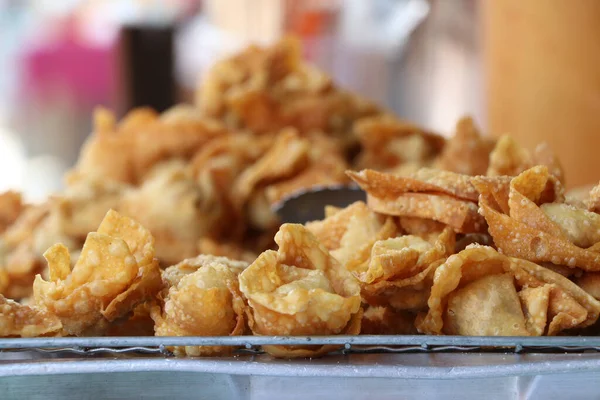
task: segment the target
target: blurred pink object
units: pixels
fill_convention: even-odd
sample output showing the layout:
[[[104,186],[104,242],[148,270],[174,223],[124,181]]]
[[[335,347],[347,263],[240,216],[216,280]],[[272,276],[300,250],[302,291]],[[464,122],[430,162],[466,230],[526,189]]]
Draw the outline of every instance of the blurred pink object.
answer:
[[[77,99],[77,103],[92,104],[106,104],[111,101],[116,84],[116,73],[115,69],[117,53],[116,41],[107,44],[93,43],[79,35],[74,20],[70,18],[66,24],[61,34],[48,41],[37,43],[23,52],[23,60],[24,94],[42,100],[50,100],[55,96],[57,91],[62,94],[67,93]]]

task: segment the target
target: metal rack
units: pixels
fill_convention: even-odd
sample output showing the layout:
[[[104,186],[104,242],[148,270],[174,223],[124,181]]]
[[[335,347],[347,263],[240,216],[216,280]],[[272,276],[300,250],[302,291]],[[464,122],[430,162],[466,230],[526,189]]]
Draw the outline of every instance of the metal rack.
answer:
[[[341,335],[337,336],[312,336],[306,337],[260,336],[190,337],[72,337],[50,338],[18,338],[0,339],[0,361],[3,353],[12,352],[33,351],[42,353],[65,352],[77,355],[92,355],[102,353],[116,354],[141,353],[168,356],[172,354],[165,348],[172,346],[229,346],[236,347],[239,354],[261,354],[260,346],[271,345],[305,346],[310,345],[336,345],[341,347],[340,352],[344,354],[355,353],[406,353],[410,352],[431,353],[458,352],[489,352],[512,353],[538,352],[570,353],[587,351],[600,352],[600,337],[487,337],[408,335],[364,335],[352,336]]]

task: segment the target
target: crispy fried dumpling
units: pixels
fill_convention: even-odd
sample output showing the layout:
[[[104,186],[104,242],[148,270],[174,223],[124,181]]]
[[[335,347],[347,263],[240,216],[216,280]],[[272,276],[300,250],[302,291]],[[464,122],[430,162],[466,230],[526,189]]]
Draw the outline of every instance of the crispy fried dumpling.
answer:
[[[158,262],[154,256],[154,241],[149,231],[133,220],[122,216],[110,209],[97,231],[89,234],[77,262],[71,271],[70,253],[65,246],[58,244],[50,248],[44,255],[49,265],[49,281],[44,280],[39,274],[34,281],[34,296],[36,305],[59,318],[66,333],[72,335],[101,335],[108,327],[111,322],[127,315],[136,305],[152,299],[162,286]]]
[[[160,305],[152,307],[151,315],[155,322],[155,335],[160,336],[215,336],[242,335],[246,328],[244,312],[245,305],[238,287],[238,274],[248,265],[244,262],[231,260],[224,257],[202,255],[195,258],[185,260],[163,271],[163,280],[165,287],[160,297]],[[234,349],[227,346],[188,346],[172,348],[175,354],[195,356],[206,355],[220,355],[229,353]]]
[[[176,263],[185,258],[192,257],[197,254],[197,243],[200,238],[211,234],[217,230],[223,217],[219,204],[219,200],[210,186],[201,186],[195,181],[185,163],[180,160],[174,160],[169,162],[157,165],[139,188],[128,191],[121,201],[119,208],[120,212],[137,220],[151,231],[156,241],[156,254],[160,261],[167,265]]]
[[[360,287],[357,280],[332,257],[324,246],[303,225],[291,224],[283,224],[274,239],[279,246],[279,251],[266,251],[240,275],[240,289],[248,300],[250,329],[257,335],[317,335],[358,334],[360,327],[361,310]],[[289,357],[315,356],[332,350],[329,346],[322,346],[306,348],[297,348],[285,346],[264,346],[266,351],[276,356]]]
[[[600,303],[590,295],[567,278],[546,268],[525,260],[504,256],[488,246],[471,245],[459,253],[451,256],[440,266],[436,269],[430,296],[428,300],[429,310],[418,318],[416,324],[420,332],[432,334],[515,336],[555,335],[566,330],[590,326],[597,321],[600,310]]]

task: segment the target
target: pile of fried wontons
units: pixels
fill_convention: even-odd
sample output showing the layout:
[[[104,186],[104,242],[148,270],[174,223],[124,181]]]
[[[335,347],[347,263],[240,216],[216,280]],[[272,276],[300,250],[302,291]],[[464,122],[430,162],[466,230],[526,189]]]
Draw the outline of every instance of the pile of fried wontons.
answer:
[[[469,117],[459,121],[450,140],[399,119],[360,98],[337,87],[326,75],[301,61],[298,41],[290,37],[269,48],[252,47],[215,65],[201,85],[196,104],[177,106],[159,115],[150,109],[135,109],[118,122],[109,110],[97,109],[94,130],[65,181],[65,190],[41,204],[24,204],[17,192],[0,194],[0,337],[119,335],[184,336],[390,334],[509,335],[527,336],[596,333],[600,302],[600,186],[565,193],[563,171],[548,145],[526,150],[508,136],[495,140],[481,135]],[[324,220],[281,225],[271,207],[294,192],[313,186],[353,182],[365,190],[369,199],[344,208],[326,207]],[[317,356],[335,349],[330,346],[265,346],[264,350],[279,357]],[[177,355],[219,355],[233,351],[226,346],[172,348]]]

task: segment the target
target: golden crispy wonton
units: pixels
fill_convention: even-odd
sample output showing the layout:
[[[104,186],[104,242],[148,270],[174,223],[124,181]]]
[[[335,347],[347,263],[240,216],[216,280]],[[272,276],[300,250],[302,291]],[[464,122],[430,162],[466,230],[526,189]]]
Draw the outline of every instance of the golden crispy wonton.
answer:
[[[368,204],[371,209],[382,214],[406,217],[414,217],[434,220],[450,226],[456,231],[464,233],[479,232],[484,232],[486,228],[485,220],[477,211],[477,202],[478,193],[471,183],[469,176],[454,173],[423,168],[419,170],[410,177],[404,177],[396,175],[377,172],[373,170],[364,170],[360,172],[348,172],[349,176],[363,188],[368,193]]]
[[[34,281],[34,296],[36,305],[59,318],[66,333],[72,335],[89,335],[100,334],[108,329],[109,323],[125,316],[133,310],[136,305],[152,299],[161,288],[160,272],[158,263],[154,256],[154,241],[149,231],[134,221],[110,210],[96,231],[89,234],[84,245],[80,256],[72,269],[68,249],[60,243],[52,247],[44,254],[49,264],[49,281],[45,281],[39,274]]]
[[[353,272],[361,272],[366,269],[373,244],[378,240],[383,240],[396,235],[399,231],[392,217],[381,216],[370,210],[364,202],[356,202],[323,220],[306,223],[306,228],[314,234],[317,238],[346,269]]]
[[[291,224],[283,224],[274,239],[280,247],[278,251],[266,251],[239,276],[241,291],[248,300],[249,310],[249,325],[255,335],[317,335],[358,334],[360,330],[361,310],[360,287],[357,280],[331,256],[324,245],[320,243],[314,235],[301,225]],[[330,346],[291,347],[287,346],[263,346],[266,351],[276,356],[291,357],[315,356],[333,350]]]
[[[195,258],[185,260],[178,264],[167,268],[163,273],[163,280],[165,287],[161,296],[160,304],[152,308],[151,315],[155,322],[155,332],[157,336],[215,336],[242,335],[246,328],[244,313],[245,305],[238,287],[238,274],[248,265],[243,262],[230,260],[226,258],[202,255]],[[176,355],[188,355],[192,356],[225,354],[231,352],[234,348],[226,346],[188,346],[172,348]]]
[[[445,263],[436,270],[430,296],[428,300],[429,310],[417,319],[417,327],[421,332],[431,334],[512,336],[521,336],[555,335],[565,330],[589,326],[597,321],[600,310],[600,303],[570,280],[546,268],[525,260],[505,256],[486,246],[473,245],[455,255],[450,256]]]
[[[511,179],[509,188],[498,191],[491,190],[488,185],[475,179],[474,183],[482,194],[480,200],[481,213],[486,219],[489,226],[489,231],[496,245],[504,254],[536,262],[547,262],[572,268],[576,267],[588,271],[600,271],[600,254],[592,248],[599,242],[600,219],[594,213],[563,203],[563,190],[561,185],[545,166],[536,166]]]

